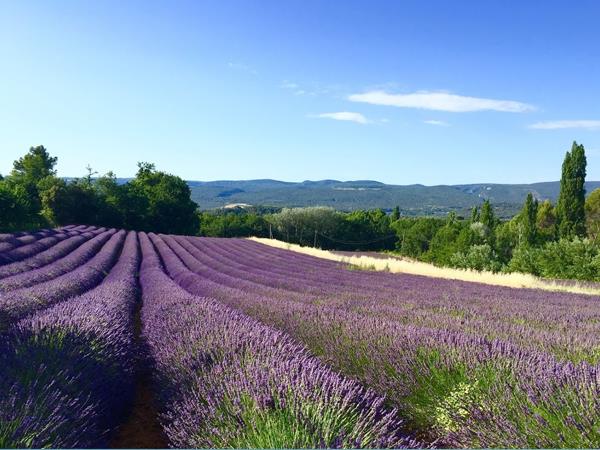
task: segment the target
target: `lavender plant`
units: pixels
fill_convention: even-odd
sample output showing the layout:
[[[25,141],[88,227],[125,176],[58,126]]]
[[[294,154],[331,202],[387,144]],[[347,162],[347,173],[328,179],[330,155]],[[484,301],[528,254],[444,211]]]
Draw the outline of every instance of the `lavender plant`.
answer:
[[[0,292],[7,292],[28,287],[48,281],[58,277],[74,270],[93,258],[107,241],[116,233],[116,229],[111,229],[96,236],[89,240],[72,252],[55,261],[53,264],[43,266],[39,268],[19,273],[0,279]],[[11,264],[5,267],[11,267]]]
[[[105,231],[105,228],[99,228],[70,236],[54,245],[46,250],[35,254],[25,259],[9,264],[0,267],[0,278],[4,278],[24,272],[30,271],[47,265],[65,256],[90,239]]]
[[[71,229],[65,230],[59,229],[57,230],[43,230],[33,233],[24,235],[5,242],[0,242],[0,266],[4,264],[8,264],[20,261],[48,248],[69,237],[77,235],[81,233],[81,229]]]
[[[99,286],[84,294],[37,313],[20,321],[11,331],[0,339],[0,447],[106,447],[112,430],[119,421],[132,398],[133,369],[135,358],[135,348],[133,338],[133,316],[137,295],[136,273],[138,268],[139,254],[136,232],[129,232],[119,260]]]
[[[0,332],[5,331],[13,323],[31,313],[53,304],[81,294],[98,285],[104,278],[118,259],[126,235],[126,231],[120,231],[113,234],[108,241],[95,256],[72,271],[45,282],[26,288],[18,289],[0,294]]]

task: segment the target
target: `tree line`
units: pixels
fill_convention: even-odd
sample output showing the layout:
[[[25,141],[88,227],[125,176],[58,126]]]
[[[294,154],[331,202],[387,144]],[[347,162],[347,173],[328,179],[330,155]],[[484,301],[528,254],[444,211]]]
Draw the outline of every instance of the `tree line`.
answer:
[[[584,187],[587,165],[584,146],[574,143],[563,162],[559,197],[555,206],[548,200],[541,202],[529,193],[519,213],[509,220],[501,220],[490,200],[485,200],[482,205],[473,208],[469,217],[462,217],[450,212],[446,218],[428,217],[401,217],[399,206],[389,215],[382,210],[360,210],[349,213],[339,212],[327,207],[285,208],[278,213],[262,214],[248,210],[205,212],[201,221],[201,234],[207,236],[254,236],[272,237],[289,242],[326,249],[387,251],[437,265],[469,269],[510,272],[516,271],[530,273],[543,277],[600,281],[600,188],[587,196]]]
[[[428,217],[402,217],[398,206],[389,214],[380,209],[341,212],[328,207],[280,208],[261,207],[225,209],[201,212],[191,199],[188,184],[179,177],[159,171],[150,163],[139,163],[136,177],[121,184],[112,171],[98,178],[90,167],[86,176],[68,181],[56,176],[57,158],[51,156],[43,146],[32,147],[26,155],[14,162],[12,171],[4,178],[0,177],[0,230],[9,231],[78,223],[166,233],[222,237],[242,237],[249,236],[272,237],[289,242],[328,249],[386,251],[442,266],[508,272],[517,271],[555,278],[571,278],[600,281],[600,189],[587,196],[584,187],[587,165],[584,147],[575,142],[563,161],[559,198],[555,206],[548,200],[541,202],[529,193],[520,212],[510,220],[501,220],[489,199],[473,208],[468,218],[450,212],[446,218]]]
[[[12,171],[4,178],[0,177],[0,230],[11,231],[70,224],[86,224],[120,228],[180,234],[197,234],[199,226],[198,206],[190,199],[190,190],[186,182],[179,177],[156,170],[154,164],[139,162],[136,177],[126,183],[119,183],[114,173],[110,172],[95,179],[95,174],[89,166],[87,176],[68,181],[56,176],[57,158],[50,155],[44,146],[30,147],[26,154],[14,162]]]

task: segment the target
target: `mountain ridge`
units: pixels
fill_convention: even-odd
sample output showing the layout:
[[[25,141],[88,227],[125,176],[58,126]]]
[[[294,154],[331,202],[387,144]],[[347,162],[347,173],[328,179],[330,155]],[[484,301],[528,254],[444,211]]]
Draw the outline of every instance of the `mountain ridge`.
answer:
[[[191,192],[191,197],[199,206],[201,210],[209,210],[238,205],[246,206],[287,207],[328,206],[344,211],[381,208],[388,211],[398,205],[403,215],[444,215],[452,211],[465,216],[473,206],[480,205],[485,199],[489,199],[501,217],[510,217],[520,210],[528,192],[532,192],[535,198],[541,201],[548,199],[556,203],[560,189],[560,181],[513,184],[503,183],[482,183],[426,185],[420,184],[397,185],[384,183],[374,180],[355,180],[343,181],[331,179],[295,182],[270,179],[256,179],[252,180],[220,180],[208,181],[186,180]],[[587,181],[586,186],[587,195],[600,187],[600,181]],[[117,182],[123,184],[132,178],[117,178]]]
[[[192,199],[198,203],[202,209],[212,209],[224,207],[231,204],[239,204],[281,207],[330,206],[340,210],[348,211],[359,209],[382,208],[388,210],[398,206],[405,215],[444,215],[451,211],[465,213],[472,207],[480,204],[487,198],[506,217],[519,210],[529,191],[540,201],[548,199],[555,202],[560,191],[560,181],[554,181],[525,184],[482,183],[428,186],[420,184],[402,185],[388,184],[373,180],[307,180],[300,182],[291,182],[268,179],[249,180],[188,181],[192,194]],[[586,183],[587,194],[600,187],[600,181],[590,181]]]

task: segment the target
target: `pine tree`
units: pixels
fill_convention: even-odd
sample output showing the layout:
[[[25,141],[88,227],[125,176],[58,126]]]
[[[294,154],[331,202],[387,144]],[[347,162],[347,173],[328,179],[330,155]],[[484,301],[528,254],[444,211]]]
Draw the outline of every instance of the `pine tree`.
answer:
[[[400,210],[399,206],[397,206],[393,209],[392,213],[391,218],[392,221],[397,221],[400,217]]]
[[[574,142],[571,151],[566,153],[562,168],[562,172],[559,197],[557,205],[557,213],[559,237],[571,239],[576,236],[585,237],[585,192],[586,160],[584,147]]]

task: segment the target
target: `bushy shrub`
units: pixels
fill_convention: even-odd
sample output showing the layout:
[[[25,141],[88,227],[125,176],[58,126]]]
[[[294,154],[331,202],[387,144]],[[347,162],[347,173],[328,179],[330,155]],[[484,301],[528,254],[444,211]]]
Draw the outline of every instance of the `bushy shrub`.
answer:
[[[502,266],[498,260],[496,254],[489,244],[483,244],[479,245],[474,245],[464,252],[458,252],[453,255],[451,259],[451,265],[455,267],[465,269],[484,270],[496,272],[501,270]]]
[[[576,238],[572,240],[562,239],[558,241],[546,243],[543,247],[531,248],[523,246],[516,249],[507,268],[508,271],[526,272],[548,278],[571,279],[576,279],[592,281],[600,281],[600,250],[598,245],[587,239]]]
[[[438,230],[431,240],[429,251],[423,256],[422,260],[439,265],[452,265],[452,258],[455,253],[465,251],[474,243],[476,243],[477,236],[470,228],[466,222],[457,220],[450,216],[445,225]]]
[[[538,257],[540,248],[536,248],[523,245],[517,247],[513,250],[512,257],[505,269],[506,272],[515,272],[530,273],[539,276],[541,275],[538,261]]]

